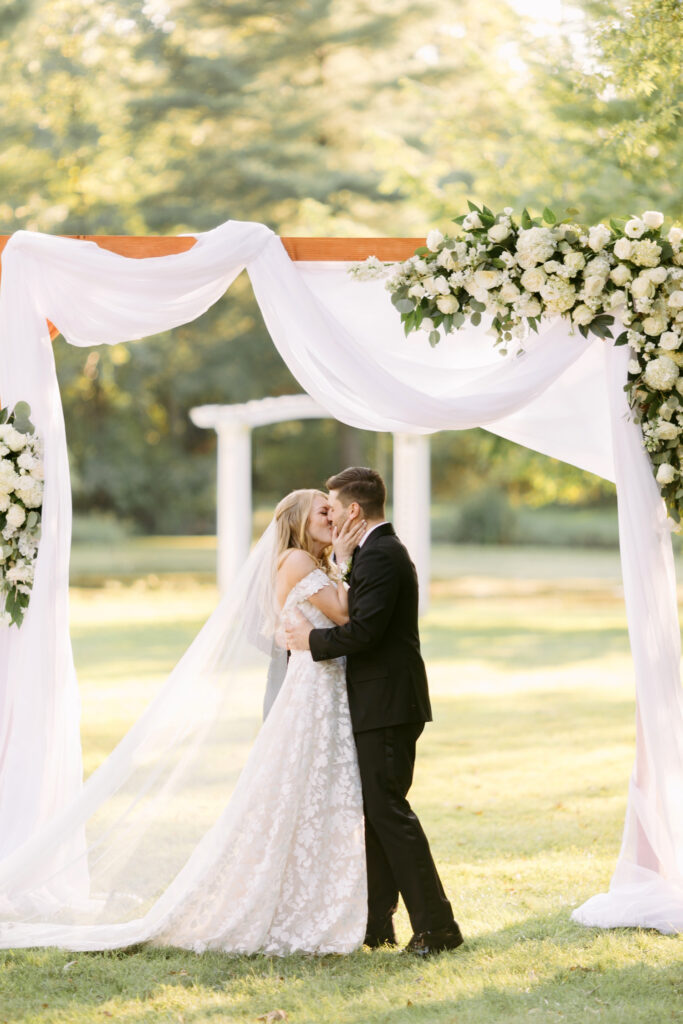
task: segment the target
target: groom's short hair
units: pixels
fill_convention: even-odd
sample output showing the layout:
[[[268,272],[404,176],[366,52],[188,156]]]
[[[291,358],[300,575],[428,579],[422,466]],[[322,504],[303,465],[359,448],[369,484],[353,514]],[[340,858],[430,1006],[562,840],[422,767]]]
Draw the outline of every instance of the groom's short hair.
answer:
[[[364,515],[370,518],[378,518],[384,515],[384,507],[386,499],[386,487],[381,476],[376,470],[365,467],[350,467],[327,479],[326,486],[330,492],[334,490],[343,505],[348,506],[352,501],[356,501],[363,511]]]

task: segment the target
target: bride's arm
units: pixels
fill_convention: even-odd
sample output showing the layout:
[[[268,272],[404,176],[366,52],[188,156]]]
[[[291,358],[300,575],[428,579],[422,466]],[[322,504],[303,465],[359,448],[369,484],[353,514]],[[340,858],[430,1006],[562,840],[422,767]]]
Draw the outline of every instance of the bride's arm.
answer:
[[[276,591],[281,608],[290,590],[302,579],[318,566],[311,555],[301,549],[293,549],[287,556],[277,572],[276,583]],[[306,599],[326,615],[330,620],[339,625],[344,625],[349,621],[348,608],[348,596],[342,581],[335,585],[331,579],[328,584]]]

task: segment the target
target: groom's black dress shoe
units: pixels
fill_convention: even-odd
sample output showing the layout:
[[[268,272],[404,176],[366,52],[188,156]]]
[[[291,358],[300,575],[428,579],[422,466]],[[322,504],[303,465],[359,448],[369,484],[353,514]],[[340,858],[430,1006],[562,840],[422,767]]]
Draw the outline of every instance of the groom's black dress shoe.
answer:
[[[454,921],[453,924],[441,929],[414,934],[403,951],[425,957],[448,950],[453,950],[460,946],[464,941],[458,924]]]
[[[386,945],[395,947],[397,944],[393,929],[390,931],[386,931],[380,934],[367,932],[362,944],[372,949],[380,948]]]

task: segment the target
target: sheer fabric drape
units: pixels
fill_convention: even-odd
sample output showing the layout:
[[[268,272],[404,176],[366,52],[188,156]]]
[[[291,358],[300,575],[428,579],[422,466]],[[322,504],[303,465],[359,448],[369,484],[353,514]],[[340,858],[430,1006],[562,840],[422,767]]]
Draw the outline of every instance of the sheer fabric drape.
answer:
[[[617,481],[623,570],[637,688],[637,748],[621,854],[609,893],[590,900],[575,915],[586,924],[651,926],[666,931],[683,930],[683,724],[679,670],[679,637],[671,541],[660,496],[624,398],[627,351],[570,334],[565,321],[548,322],[523,354],[501,358],[483,329],[468,328],[432,351],[424,338],[405,340],[382,282],[353,283],[339,266],[292,265],[278,238],[262,225],[230,222],[199,237],[190,252],[140,261],[117,256],[90,243],[21,232],[13,237],[3,254],[0,302],[0,391],[4,405],[27,399],[46,442],[45,533],[41,544],[32,601],[22,629],[0,629],[0,844],[0,892],[7,907],[30,889],[47,914],[64,914],[64,893],[80,890],[80,915],[94,912],[88,873],[101,853],[84,854],[92,843],[92,822],[111,814],[114,784],[132,800],[137,790],[145,791],[161,762],[131,763],[124,755],[101,793],[95,775],[80,792],[77,689],[68,631],[68,562],[70,538],[70,491],[63,419],[46,317],[75,345],[112,344],[162,331],[195,318],[216,301],[245,266],[272,339],[301,386],[340,420],[366,429],[422,432],[480,426]],[[88,809],[68,840],[51,849],[50,871],[42,864],[40,893],[26,873],[26,841],[35,863],[48,856],[44,825],[70,814],[75,802]],[[183,659],[200,681],[213,656],[202,632]],[[169,703],[177,713],[185,697],[172,676],[148,715],[167,716]],[[179,849],[206,826],[216,808],[194,821],[192,805],[179,823]],[[244,759],[246,730],[234,737],[234,768]],[[169,770],[175,784],[185,768],[182,759]],[[133,911],[111,909],[112,924]],[[231,712],[237,720],[243,712],[236,700]]]

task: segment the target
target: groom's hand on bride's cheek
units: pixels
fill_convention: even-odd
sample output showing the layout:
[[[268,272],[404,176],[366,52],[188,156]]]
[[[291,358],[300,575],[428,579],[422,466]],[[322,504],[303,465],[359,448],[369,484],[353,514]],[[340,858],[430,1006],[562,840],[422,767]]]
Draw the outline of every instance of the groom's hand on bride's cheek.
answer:
[[[287,648],[291,650],[310,650],[309,637],[311,630],[311,624],[301,614],[297,613],[295,620],[290,619],[287,625],[286,632]]]

